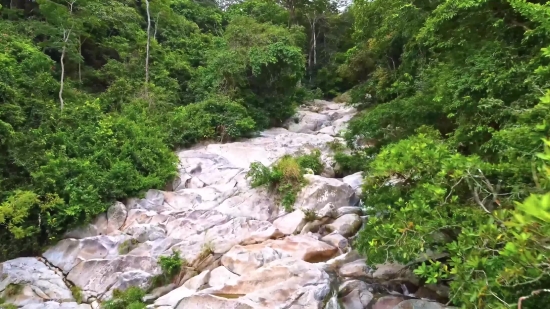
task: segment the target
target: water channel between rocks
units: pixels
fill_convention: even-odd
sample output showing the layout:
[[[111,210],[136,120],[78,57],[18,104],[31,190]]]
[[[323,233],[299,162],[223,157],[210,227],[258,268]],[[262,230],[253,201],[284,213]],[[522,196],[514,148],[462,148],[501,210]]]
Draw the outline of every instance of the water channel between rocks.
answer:
[[[441,290],[419,284],[410,271],[398,265],[382,265],[373,271],[362,257],[350,248],[351,240],[367,219],[358,205],[362,175],[358,173],[339,179],[334,178],[334,163],[329,145],[335,141],[343,142],[338,135],[357,111],[353,108],[317,99],[313,104],[301,108],[296,116],[288,121],[285,128],[275,128],[264,131],[259,137],[232,143],[202,145],[176,152],[180,160],[179,175],[167,191],[149,190],[144,199],[130,199],[124,203],[116,203],[89,225],[67,233],[66,237],[37,258],[18,258],[0,264],[0,293],[8,302],[25,309],[97,309],[101,301],[112,297],[113,290],[136,286],[147,288],[153,276],[160,274],[157,258],[177,250],[189,264],[175,283],[155,290],[147,296],[148,308],[169,309],[246,309],[251,308],[326,309],[441,309],[446,307],[438,303],[413,298],[425,295],[444,302],[446,296]],[[305,175],[308,183],[298,196],[292,213],[286,213],[266,190],[250,188],[246,173],[251,163],[257,161],[269,165],[286,154],[307,153],[319,148],[325,169],[321,175]],[[77,305],[70,288],[73,284],[82,291],[83,303]],[[12,283],[23,287],[18,295],[6,297],[6,289]],[[317,220],[308,222],[303,209],[317,212]]]

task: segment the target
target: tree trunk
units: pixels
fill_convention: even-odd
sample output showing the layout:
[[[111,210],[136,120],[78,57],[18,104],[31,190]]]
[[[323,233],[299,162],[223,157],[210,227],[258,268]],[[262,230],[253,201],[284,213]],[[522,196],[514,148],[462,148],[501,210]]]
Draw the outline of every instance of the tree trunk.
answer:
[[[150,43],[150,34],[151,22],[149,4],[149,0],[145,0],[146,4],[147,16],[147,39],[146,52],[145,77],[145,91],[148,98],[148,93],[149,73],[149,63]],[[151,105],[151,102],[149,102],[149,105]]]
[[[153,37],[156,41],[157,28],[159,20],[160,15],[160,11],[157,15],[157,17],[155,21],[155,24]]]
[[[317,47],[316,40],[317,40],[316,35],[315,24],[316,26],[316,17],[314,14],[313,24],[312,29],[313,27],[313,47],[314,63],[314,67],[317,63],[316,52],[316,45]]]
[[[79,82],[82,83],[81,68],[81,62],[82,60],[79,60],[78,65],[78,70]],[[80,36],[79,38],[79,54],[81,59],[82,59],[82,41]]]
[[[64,107],[63,93],[64,83],[64,76],[65,72],[64,63],[64,58],[66,50],[66,47],[64,46],[63,45],[62,52],[60,61],[61,65],[61,71],[60,86],[59,93],[60,107],[61,111]]]

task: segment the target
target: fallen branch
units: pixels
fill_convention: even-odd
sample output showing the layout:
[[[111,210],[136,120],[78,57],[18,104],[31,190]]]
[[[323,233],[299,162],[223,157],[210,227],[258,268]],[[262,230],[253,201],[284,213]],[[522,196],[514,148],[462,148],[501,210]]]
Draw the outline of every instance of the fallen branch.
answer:
[[[550,289],[542,289],[538,290],[532,291],[530,295],[526,296],[520,297],[518,301],[518,309],[522,309],[522,302],[527,299],[531,298],[531,297],[539,295],[542,292],[550,293]]]

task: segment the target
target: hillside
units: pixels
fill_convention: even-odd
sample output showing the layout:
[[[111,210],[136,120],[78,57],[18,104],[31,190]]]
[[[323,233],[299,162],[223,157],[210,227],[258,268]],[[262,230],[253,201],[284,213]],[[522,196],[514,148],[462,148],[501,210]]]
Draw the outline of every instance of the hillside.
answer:
[[[335,207],[363,207],[349,211],[360,218],[361,229],[342,237],[352,245],[357,268],[397,263],[414,279],[414,292],[384,283],[384,293],[372,292],[376,301],[391,291],[407,297],[421,298],[418,288],[427,287],[438,292],[425,298],[464,308],[517,308],[520,297],[529,295],[520,308],[538,308],[550,300],[541,290],[550,287],[548,236],[550,229],[549,168],[549,84],[550,4],[541,0],[362,0],[334,2],[326,0],[247,0],[243,1],[179,0],[0,0],[0,261],[4,272],[21,257],[36,267],[63,273],[57,284],[70,277],[72,267],[89,261],[97,249],[104,257],[152,256],[141,282],[118,287],[122,290],[136,284],[147,291],[163,260],[172,272],[181,271],[183,259],[193,264],[199,242],[180,247],[178,259],[171,255],[173,244],[132,251],[136,243],[152,245],[149,235],[159,236],[157,226],[131,228],[125,225],[135,199],[155,200],[139,207],[185,221],[192,235],[221,228],[231,220],[258,220],[271,228],[280,217],[295,215],[301,195],[306,193],[313,173],[334,185],[353,175],[354,187],[348,201],[332,201]],[[232,164],[207,180],[182,177],[182,168],[188,175],[200,174],[205,166],[184,167],[186,154],[206,146],[208,159],[215,153]],[[212,239],[230,246],[210,255],[217,261],[233,247],[286,239],[302,232],[296,228],[286,234],[275,226],[272,234],[258,236],[258,241],[225,241],[225,231]],[[227,198],[248,194],[267,187],[266,210],[223,204]],[[60,290],[78,285],[80,298],[106,300],[113,295],[112,285],[101,291],[69,279]],[[8,275],[0,280],[0,297],[12,304],[12,287],[36,286],[24,277]],[[125,213],[123,222],[102,232],[82,231],[118,209]],[[312,231],[316,240],[343,252],[337,243],[323,241],[339,216],[324,214],[325,220]],[[208,228],[200,226],[190,212],[198,204],[202,211],[223,207],[220,217],[204,219]],[[343,299],[349,291],[333,296],[310,290],[322,300],[298,302],[299,306],[338,306],[328,299]],[[70,238],[77,242],[69,246],[75,256],[47,255]],[[180,189],[191,193],[176,207],[167,201]],[[321,269],[330,279],[327,289],[336,293],[334,269]],[[221,289],[210,294],[238,297],[250,294]],[[336,256],[331,253],[317,261],[298,258],[312,265]],[[160,197],[174,209],[156,209]],[[128,238],[133,245],[120,252],[116,249]],[[327,203],[303,213],[309,219]],[[99,237],[98,244],[88,247],[87,237]],[[225,178],[235,168],[242,179]],[[192,241],[192,236],[184,233],[173,239]],[[199,188],[209,192],[204,195],[192,191]],[[234,182],[234,188],[216,187]],[[109,234],[116,230],[129,238]]]

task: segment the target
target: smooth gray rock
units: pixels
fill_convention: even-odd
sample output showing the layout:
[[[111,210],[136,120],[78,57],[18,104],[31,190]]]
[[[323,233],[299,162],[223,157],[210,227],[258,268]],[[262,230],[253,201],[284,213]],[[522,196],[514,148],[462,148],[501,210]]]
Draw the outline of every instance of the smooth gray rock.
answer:
[[[327,230],[335,232],[347,237],[353,236],[362,226],[362,218],[355,214],[346,214],[336,219],[333,223],[326,226]]]
[[[42,306],[44,302],[50,301],[65,302],[75,302],[71,291],[67,286],[63,280],[63,274],[53,269],[51,269],[42,261],[36,258],[28,257],[24,257],[7,261],[0,264],[0,296],[4,297],[8,303],[14,304],[18,306],[22,306],[38,304]],[[18,290],[16,295],[6,296],[6,289],[14,289]]]

